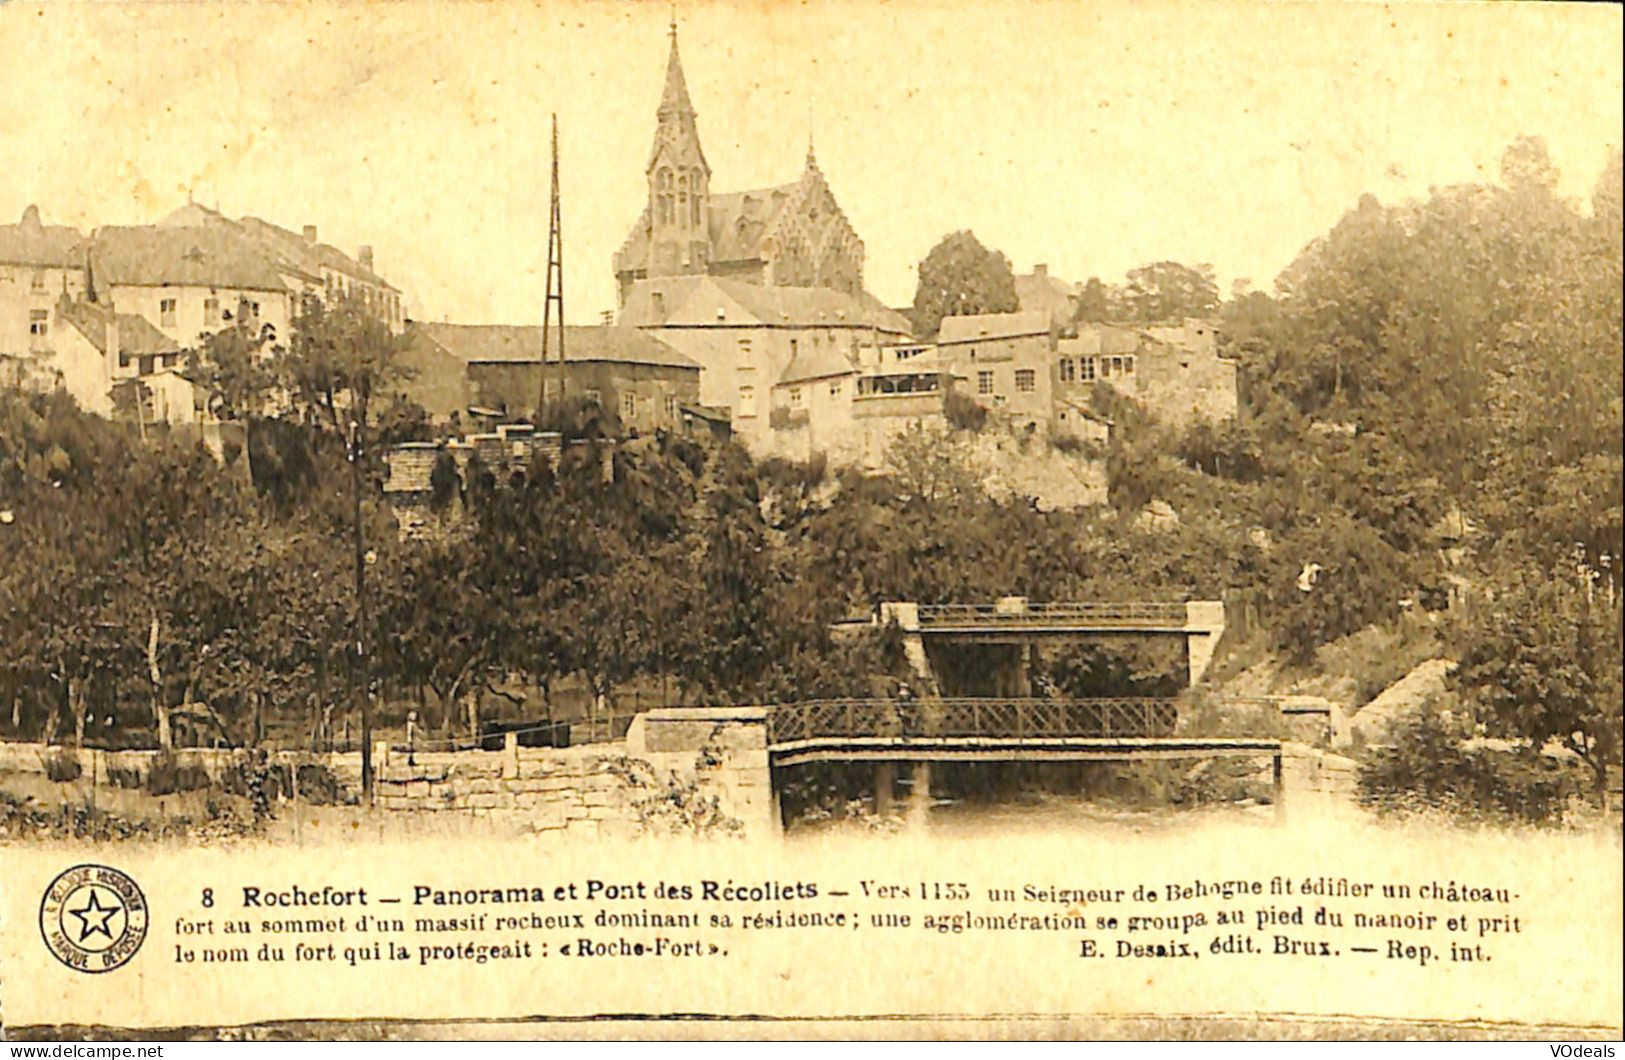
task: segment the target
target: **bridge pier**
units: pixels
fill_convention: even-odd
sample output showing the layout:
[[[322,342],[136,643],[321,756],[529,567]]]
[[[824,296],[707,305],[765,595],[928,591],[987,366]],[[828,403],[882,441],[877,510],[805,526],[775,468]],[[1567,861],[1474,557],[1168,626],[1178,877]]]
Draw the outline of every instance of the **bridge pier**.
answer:
[[[896,763],[889,761],[882,761],[875,764],[873,772],[875,797],[874,798],[874,811],[877,816],[886,816],[892,812],[894,805],[894,789],[896,777]]]
[[[915,830],[924,830],[927,825],[929,812],[932,802],[931,786],[932,782],[932,770],[930,761],[919,760],[912,763],[911,774],[911,785],[907,805],[906,818],[909,828]]]

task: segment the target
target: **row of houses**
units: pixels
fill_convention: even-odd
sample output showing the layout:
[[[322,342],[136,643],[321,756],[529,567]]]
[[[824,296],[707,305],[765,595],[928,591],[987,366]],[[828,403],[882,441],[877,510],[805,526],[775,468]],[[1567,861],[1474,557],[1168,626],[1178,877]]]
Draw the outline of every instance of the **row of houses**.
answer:
[[[944,318],[936,343],[887,343],[859,347],[851,357],[837,350],[812,351],[792,361],[772,389],[769,433],[762,446],[765,452],[802,460],[820,452],[838,463],[878,466],[892,438],[916,424],[947,421],[954,398],[981,406],[1011,429],[1102,444],[1109,440],[1111,424],[1094,409],[1093,389],[1102,382],[1137,400],[1165,422],[1178,426],[1200,419],[1223,420],[1237,413],[1237,364],[1220,354],[1215,327],[1209,321],[1189,320],[1177,325],[1143,328],[1101,324],[1080,326],[1076,337],[1057,338],[1048,312],[1035,311]]]
[[[207,397],[188,378],[187,351],[198,349],[204,337],[230,327],[246,327],[270,349],[285,340],[301,307],[310,300],[354,299],[398,334],[407,324],[400,291],[374,272],[371,247],[360,247],[354,258],[320,240],[313,224],[297,233],[254,217],[232,219],[192,202],[150,226],[103,226],[85,234],[71,227],[44,224],[36,207],[29,206],[16,225],[0,225],[0,384],[39,389],[63,387],[88,411],[111,415],[120,386],[139,379],[143,416],[185,422],[206,414]]]

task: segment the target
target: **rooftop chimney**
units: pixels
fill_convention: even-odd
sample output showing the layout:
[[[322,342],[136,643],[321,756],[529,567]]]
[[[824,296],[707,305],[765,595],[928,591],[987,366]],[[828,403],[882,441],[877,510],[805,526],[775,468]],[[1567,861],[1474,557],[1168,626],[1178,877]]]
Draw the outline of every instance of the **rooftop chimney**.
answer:
[[[1043,279],[1048,277],[1048,268],[1047,264],[1035,264],[1033,268],[1033,275],[1038,278]]]
[[[303,226],[303,235],[304,241],[308,244],[314,244],[317,242],[318,232],[317,226],[310,224]]]
[[[374,267],[374,260],[373,249],[371,245],[363,245],[358,249],[357,258],[360,265],[369,271],[372,271]]]

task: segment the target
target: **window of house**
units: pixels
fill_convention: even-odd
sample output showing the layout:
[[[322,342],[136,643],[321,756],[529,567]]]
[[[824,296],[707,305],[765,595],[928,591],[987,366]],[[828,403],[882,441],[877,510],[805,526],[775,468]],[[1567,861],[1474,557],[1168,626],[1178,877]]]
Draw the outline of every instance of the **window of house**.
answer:
[[[749,416],[755,414],[754,403],[755,399],[754,386],[750,385],[739,386],[738,395],[738,402],[741,415]]]
[[[830,384],[829,388],[829,392],[832,397],[839,397],[843,393],[843,381],[835,381]]]
[[[796,386],[789,389],[789,399],[792,406],[799,407],[803,404],[804,398],[803,388]]]
[[[665,310],[664,295],[660,292],[653,292],[652,295],[653,308],[656,315],[664,320]]]
[[[1070,358],[1062,358],[1059,362],[1059,377],[1061,382],[1065,383],[1074,382],[1076,379],[1076,364],[1074,360]]]
[[[1123,358],[1123,374],[1133,374],[1135,370],[1135,357],[1131,356],[1127,356]]]
[[[994,390],[994,373],[990,370],[978,371],[978,393],[981,395],[991,395]]]
[[[172,327],[176,326],[177,320],[177,301],[173,298],[166,298],[159,301],[160,321],[161,326]]]
[[[142,375],[149,375],[153,373],[155,369],[155,357],[152,355],[142,355],[139,359],[138,373]]]
[[[737,345],[740,369],[750,369],[754,367],[754,363],[752,359],[753,351],[753,343],[751,338],[738,338]]]
[[[49,332],[49,310],[31,310],[29,321],[30,344],[33,349],[41,349]]]
[[[625,419],[635,419],[637,412],[637,399],[635,393],[631,392],[625,392],[622,396],[622,414]]]
[[[218,322],[220,318],[219,310],[220,304],[218,297],[210,297],[205,299],[204,304],[204,308],[205,322],[210,324]]]
[[[128,368],[130,364],[130,355],[126,352],[120,351],[118,358],[119,367],[124,368]]]
[[[1031,369],[1018,369],[1015,373],[1015,382],[1016,388],[1019,392],[1028,393],[1035,392],[1035,371]]]
[[[791,338],[789,344],[792,358],[797,355],[799,344],[799,340],[796,338]]]
[[[600,392],[595,388],[587,388],[583,391],[583,395],[586,401],[593,404],[599,404],[600,400]]]
[[[679,403],[677,397],[668,395],[664,400],[664,406],[667,417],[674,419],[677,418],[679,411]]]
[[[33,271],[31,285],[34,290],[41,290],[45,289],[46,283],[46,274],[44,269],[37,269]]]
[[[1089,382],[1095,380],[1097,365],[1096,358],[1092,357],[1080,358],[1079,365],[1079,377],[1081,381]]]

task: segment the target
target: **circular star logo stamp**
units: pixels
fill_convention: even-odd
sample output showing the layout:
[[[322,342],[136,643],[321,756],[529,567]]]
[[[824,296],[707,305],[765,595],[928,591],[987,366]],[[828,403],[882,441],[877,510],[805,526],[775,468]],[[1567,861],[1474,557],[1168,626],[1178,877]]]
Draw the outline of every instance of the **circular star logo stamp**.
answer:
[[[122,871],[102,865],[84,864],[68,869],[55,878],[46,891],[40,907],[40,929],[47,948],[67,967],[84,973],[103,973],[127,963],[141,947],[148,930],[148,910],[146,899],[134,880]]]

